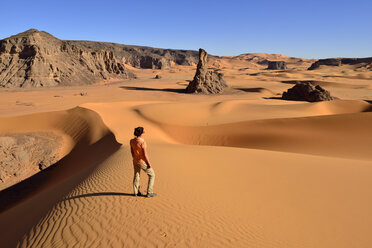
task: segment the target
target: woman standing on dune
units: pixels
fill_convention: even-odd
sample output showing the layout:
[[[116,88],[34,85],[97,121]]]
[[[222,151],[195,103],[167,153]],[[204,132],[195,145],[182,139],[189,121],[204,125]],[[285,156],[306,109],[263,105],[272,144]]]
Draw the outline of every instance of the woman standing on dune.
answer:
[[[144,128],[142,127],[138,127],[134,129],[134,138],[130,140],[131,153],[133,158],[134,172],[134,178],[133,182],[134,192],[134,196],[143,196],[139,190],[140,175],[141,169],[145,171],[148,176],[148,180],[147,197],[153,197],[157,195],[153,192],[153,188],[155,177],[155,173],[150,163],[147,152],[147,145],[144,139],[143,140]]]

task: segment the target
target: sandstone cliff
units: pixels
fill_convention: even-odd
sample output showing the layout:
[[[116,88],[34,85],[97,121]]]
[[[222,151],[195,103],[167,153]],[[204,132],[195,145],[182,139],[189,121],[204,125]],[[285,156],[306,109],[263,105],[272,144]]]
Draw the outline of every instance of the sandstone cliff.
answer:
[[[372,57],[367,57],[369,58],[337,58],[321,59],[313,63],[308,69],[309,70],[313,70],[318,68],[322,65],[328,66],[332,66],[351,65],[362,64],[367,65],[367,66],[372,64]]]
[[[0,41],[0,87],[35,87],[65,85],[77,85],[90,84],[99,81],[111,78],[130,78],[136,76],[126,69],[122,62],[115,58],[113,52],[109,51],[94,49],[89,49],[74,42],[60,40],[45,32],[32,29],[27,31],[5,39]]]
[[[165,49],[149,47],[128,45],[124,45],[120,44],[103,42],[83,41],[70,41],[70,42],[78,44],[88,49],[100,49],[113,52],[114,56],[119,60],[136,68],[149,69],[166,69],[170,68],[172,64],[183,65],[194,65],[198,63],[198,51],[188,50]]]
[[[77,85],[90,84],[99,81],[111,78],[132,78],[136,76],[131,72],[123,65],[128,64],[136,68],[151,69],[166,69],[170,68],[172,64],[183,65],[195,65],[198,61],[198,52],[189,50],[163,49],[158,48],[124,45],[104,42],[82,41],[74,41],[60,40],[46,32],[31,29],[22,33],[0,40],[0,87],[32,87],[66,85]]]

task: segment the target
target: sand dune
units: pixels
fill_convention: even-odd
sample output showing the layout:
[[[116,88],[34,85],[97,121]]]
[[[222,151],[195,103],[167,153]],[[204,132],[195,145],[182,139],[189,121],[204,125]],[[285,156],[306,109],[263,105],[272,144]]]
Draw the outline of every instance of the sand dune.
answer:
[[[59,112],[38,114],[22,117],[7,118],[2,125],[2,130],[10,131],[9,124],[18,118],[31,122],[30,129],[40,126],[61,132],[72,139],[71,152],[55,166],[41,175],[35,176],[24,182],[23,187],[39,183],[29,190],[28,197],[19,196],[14,201],[15,206],[3,208],[0,218],[2,224],[12,223],[15,228],[10,230],[3,227],[1,233],[4,247],[17,246],[22,247],[104,246],[121,247],[179,246],[184,247],[349,247],[353,245],[366,248],[371,241],[367,233],[370,220],[369,210],[372,206],[370,198],[361,196],[370,194],[372,170],[369,151],[371,146],[369,126],[372,116],[366,110],[368,104],[361,101],[337,101],[316,104],[292,103],[277,105],[253,105],[241,100],[235,101],[198,103],[193,115],[182,115],[186,109],[191,109],[197,103],[171,103],[129,102],[84,104],[82,108]],[[150,147],[150,154],[158,176],[156,187],[159,196],[151,200],[131,197],[132,164],[127,144],[133,127],[140,124],[145,126]],[[105,125],[112,130],[118,141],[124,144],[120,149]],[[14,220],[21,215],[28,216],[21,223]],[[18,185],[7,192],[22,192]],[[71,123],[72,119],[76,124],[67,129],[63,123]],[[261,120],[260,111],[265,111],[267,119]],[[303,153],[320,154],[324,156],[303,155]],[[39,125],[31,126],[34,120],[40,121]],[[347,157],[353,160],[334,157]]]
[[[238,107],[234,104],[218,103],[212,106],[212,111],[204,111],[198,106],[198,112],[200,116],[196,116],[198,126],[186,126],[188,117],[181,115],[187,107],[181,110],[177,109],[177,105],[168,106],[167,111],[156,109],[156,105],[151,105],[136,109],[140,116],[162,128],[166,134],[183,144],[241,147],[321,155],[361,159],[371,159],[370,150],[372,143],[369,137],[372,135],[368,124],[372,121],[372,114],[362,111],[371,111],[371,105],[365,102],[340,101],[316,103],[309,107],[309,103],[301,106],[291,105],[280,108],[269,106],[258,106],[262,111],[250,108]],[[266,120],[253,120],[262,116],[250,116],[251,112],[260,113],[265,112]],[[162,113],[173,116],[165,122],[166,118]],[[270,120],[270,107],[274,118]],[[219,108],[219,112],[212,114],[215,108]],[[249,121],[244,121],[244,111]],[[308,117],[296,118],[301,114]],[[223,124],[228,120],[234,123]],[[277,118],[281,115],[287,118]],[[292,113],[293,117],[289,118]]]
[[[47,169],[5,190],[0,192],[0,233],[1,247],[274,247],[371,247],[372,241],[369,232],[371,225],[372,192],[371,135],[370,125],[372,121],[371,106],[366,100],[371,100],[371,82],[365,79],[349,79],[361,72],[353,68],[324,68],[311,72],[298,68],[280,72],[271,72],[251,66],[245,60],[220,59],[219,66],[231,87],[225,94],[213,96],[188,95],[181,93],[193,75],[194,67],[173,66],[171,70],[134,70],[139,77],[131,82],[107,81],[87,87],[1,91],[0,106],[0,135],[45,131],[54,133],[63,139],[60,161]],[[158,197],[152,199],[136,198],[131,195],[133,170],[128,144],[135,126],[145,126],[150,156],[157,175],[155,187]],[[280,93],[292,86],[282,81],[309,80],[320,81],[340,100],[316,103],[277,100]],[[141,183],[143,192],[147,180],[143,174]],[[156,74],[161,74],[163,79],[153,79]]]
[[[300,117],[357,113],[369,111],[372,105],[364,101],[346,100],[338,100],[327,102],[310,103],[290,101],[267,100],[267,102],[247,100],[224,100],[226,101],[185,103],[160,103],[144,104],[136,108],[142,114],[147,118],[157,122],[162,122],[163,119],[166,124],[184,125],[189,126],[211,125],[238,122],[250,120],[258,120],[280,118]],[[187,115],[183,114],[190,110],[193,114]]]
[[[13,117],[1,118],[0,125],[0,135],[11,133],[21,133],[39,131],[47,131],[54,132],[64,138],[63,147],[61,150],[61,157],[62,157],[69,153],[76,144],[82,140],[82,138],[87,139],[85,142],[94,143],[98,141],[102,136],[108,132],[108,128],[99,122],[99,118],[96,113],[78,107],[70,110],[47,113],[41,113],[29,115]]]
[[[54,165],[20,183],[0,192],[0,203],[2,214],[0,215],[2,243],[2,247],[13,247],[29,229],[37,223],[41,217],[47,213],[49,209],[82,180],[88,175],[90,171],[111,153],[118,149],[118,145],[115,140],[115,138],[106,127],[98,115],[92,111],[78,107],[71,110],[47,113],[36,114],[25,116],[6,118],[1,118],[1,124],[0,133],[15,133],[46,130],[56,133],[64,138],[65,144],[62,150],[61,160]],[[22,221],[18,221],[19,216],[23,216]],[[8,228],[10,226],[15,228]]]
[[[40,247],[76,245],[85,247],[98,245],[120,247],[145,246],[220,247],[311,247],[315,245],[326,247],[335,245],[339,247],[349,247],[354,244],[362,248],[370,242],[367,232],[361,232],[368,229],[370,200],[359,195],[369,194],[371,169],[370,164],[365,162],[279,153],[229,148],[218,148],[172,145],[156,145],[150,150],[160,178],[156,190],[162,194],[152,200],[134,198],[127,195],[131,190],[130,184],[132,173],[128,150],[124,148],[113,154],[43,217],[20,241],[20,246]],[[182,163],[178,157],[188,157],[188,163]],[[317,183],[316,187],[309,187],[315,180]],[[340,227],[352,225],[354,229]],[[353,202],[345,203],[345,197]],[[348,236],[344,239],[336,238]],[[166,154],[168,159],[164,160]]]

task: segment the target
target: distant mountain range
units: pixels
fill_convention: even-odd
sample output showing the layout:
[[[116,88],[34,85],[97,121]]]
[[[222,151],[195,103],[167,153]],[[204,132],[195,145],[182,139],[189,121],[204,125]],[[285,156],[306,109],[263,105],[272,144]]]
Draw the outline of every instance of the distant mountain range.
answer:
[[[136,68],[149,69],[168,69],[175,65],[195,65],[198,61],[198,51],[188,50],[164,49],[140,46],[126,45],[104,42],[60,40],[46,32],[31,29],[0,41],[0,87],[33,87],[54,86],[85,85],[112,78],[122,79],[135,78],[136,76],[133,72],[127,69],[126,65]],[[250,68],[262,68],[267,65],[269,61],[282,61],[303,68],[317,69],[322,65],[340,65],[344,63],[372,63],[372,58],[360,59],[341,59],[315,60],[291,57],[278,54],[250,53],[237,56],[210,56],[211,60],[244,60]]]
[[[161,49],[146,47],[121,45],[112,43],[85,41],[67,41],[58,39],[47,32],[31,29],[22,33],[0,40],[0,86],[5,87],[33,87],[67,85],[79,85],[90,84],[111,78],[134,78],[135,74],[126,68],[125,63],[137,68],[164,69],[169,68],[172,63],[183,65],[191,65],[197,62],[198,56],[198,52],[185,50]]]

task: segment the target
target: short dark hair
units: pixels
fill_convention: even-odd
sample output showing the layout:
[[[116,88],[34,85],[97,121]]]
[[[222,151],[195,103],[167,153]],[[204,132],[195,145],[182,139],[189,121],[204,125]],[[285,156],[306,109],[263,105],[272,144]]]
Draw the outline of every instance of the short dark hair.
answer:
[[[136,127],[134,130],[134,135],[137,137],[139,137],[142,133],[143,135],[144,129],[143,127]]]

